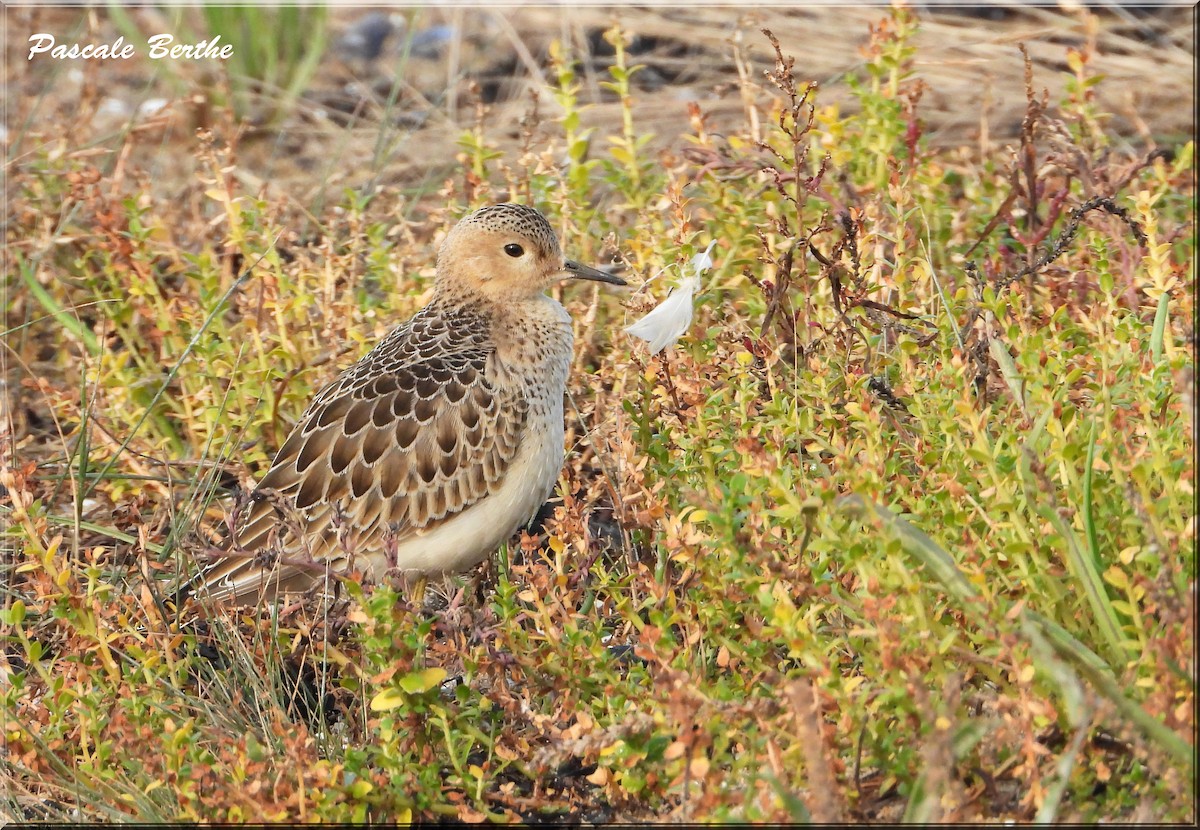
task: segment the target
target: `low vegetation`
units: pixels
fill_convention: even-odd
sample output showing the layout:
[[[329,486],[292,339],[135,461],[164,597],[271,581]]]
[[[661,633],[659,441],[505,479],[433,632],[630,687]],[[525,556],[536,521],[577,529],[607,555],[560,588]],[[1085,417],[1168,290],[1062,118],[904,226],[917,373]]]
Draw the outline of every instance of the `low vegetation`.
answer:
[[[66,137],[8,163],[4,460],[4,726],[0,814],[7,819],[180,821],[631,820],[1194,820],[1195,483],[1193,457],[1194,145],[1133,149],[1107,135],[1087,51],[1066,51],[1067,95],[1050,101],[1027,63],[1027,115],[1013,147],[982,159],[972,148],[932,150],[923,131],[909,14],[895,10],[874,29],[850,114],[825,104],[775,38],[776,68],[766,79],[744,78],[742,131],[713,132],[700,106],[672,151],[652,156],[630,110],[636,70],[619,27],[606,33],[615,53],[606,86],[626,115],[606,136],[583,128],[576,67],[567,49],[554,49],[548,74],[558,113],[531,113],[518,148],[502,150],[483,117],[458,143],[458,170],[434,194],[394,187],[353,191],[314,214],[242,174],[234,134],[214,128],[191,143],[200,172],[182,200],[164,200],[136,165],[105,170]],[[551,217],[573,258],[623,262],[633,295],[565,287],[579,342],[568,408],[569,455],[556,500],[483,571],[450,580],[430,607],[413,610],[391,586],[345,584],[340,598],[206,617],[170,601],[171,589],[220,538],[231,505],[262,471],[311,394],[423,302],[438,236],[469,208],[506,198],[536,204]],[[656,356],[621,331],[663,298],[691,260],[714,242],[688,333]]]

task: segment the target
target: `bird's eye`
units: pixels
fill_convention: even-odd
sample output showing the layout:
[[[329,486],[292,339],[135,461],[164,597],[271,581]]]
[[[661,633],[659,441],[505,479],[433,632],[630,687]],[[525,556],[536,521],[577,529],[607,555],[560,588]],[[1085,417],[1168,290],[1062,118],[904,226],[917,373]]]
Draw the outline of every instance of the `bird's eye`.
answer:
[[[504,246],[504,250],[510,257],[517,258],[523,255],[524,251],[521,245],[514,243],[509,243]]]

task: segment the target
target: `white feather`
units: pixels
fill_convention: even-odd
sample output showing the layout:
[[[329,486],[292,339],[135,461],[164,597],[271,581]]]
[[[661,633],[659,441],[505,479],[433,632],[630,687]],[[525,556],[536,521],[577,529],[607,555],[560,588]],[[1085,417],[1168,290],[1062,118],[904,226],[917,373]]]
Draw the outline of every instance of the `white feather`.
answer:
[[[701,286],[701,275],[713,266],[710,253],[716,241],[712,241],[702,253],[695,255],[689,263],[691,273],[685,275],[662,302],[639,320],[623,329],[629,334],[646,341],[651,354],[656,354],[677,341],[691,325],[694,307],[694,296]]]

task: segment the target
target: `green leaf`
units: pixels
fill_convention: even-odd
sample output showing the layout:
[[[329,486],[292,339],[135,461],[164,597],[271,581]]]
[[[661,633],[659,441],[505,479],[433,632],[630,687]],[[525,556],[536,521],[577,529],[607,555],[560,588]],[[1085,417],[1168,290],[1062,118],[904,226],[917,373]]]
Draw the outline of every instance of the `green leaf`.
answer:
[[[447,672],[438,666],[411,673],[399,679],[399,685],[404,692],[415,694],[426,692],[440,685],[447,676]]]
[[[1156,311],[1149,345],[1152,361],[1155,366],[1161,364],[1168,313],[1170,296],[1165,290],[1160,296]]]
[[[1091,425],[1085,472],[1083,480],[1083,502],[1082,517],[1087,545],[1087,551],[1091,559],[1093,566],[1098,573],[1102,569],[1102,564],[1095,518],[1093,494],[1093,479],[1097,442],[1097,427],[1094,418]]]
[[[1000,368],[1001,374],[1013,397],[1027,416],[1029,413],[1029,398],[1026,388],[1026,383],[1004,344],[998,338],[993,338],[988,342],[989,352]]]
[[[24,604],[21,600],[17,600],[7,609],[0,610],[0,621],[11,626],[19,625],[25,618],[26,609]]]
[[[399,689],[394,687],[383,690],[373,697],[370,703],[371,710],[377,712],[389,711],[402,705],[407,701],[407,695]]]

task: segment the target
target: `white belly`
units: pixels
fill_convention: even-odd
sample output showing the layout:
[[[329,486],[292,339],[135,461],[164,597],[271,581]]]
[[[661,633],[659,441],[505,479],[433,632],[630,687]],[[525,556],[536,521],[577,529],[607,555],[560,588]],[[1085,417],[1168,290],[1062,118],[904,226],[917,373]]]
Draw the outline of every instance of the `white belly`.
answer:
[[[541,425],[531,423],[526,438],[509,468],[499,489],[432,530],[413,536],[400,543],[397,550],[396,567],[402,571],[430,574],[465,571],[492,554],[520,528],[528,523],[553,491],[564,457],[564,428],[560,403],[557,413],[551,416],[550,423]]]
[[[569,316],[559,303],[540,295],[533,304],[521,307],[520,315],[496,328],[497,350],[488,371],[497,385],[521,387],[529,396],[530,416],[521,445],[506,474],[499,489],[428,532],[420,532],[398,544],[395,566],[401,571],[430,574],[465,571],[491,555],[521,527],[527,525],[553,491],[564,460],[564,439],[563,398],[572,351],[573,338]],[[543,346],[532,354],[527,345],[532,342]],[[539,379],[537,384],[529,385],[529,378]]]

